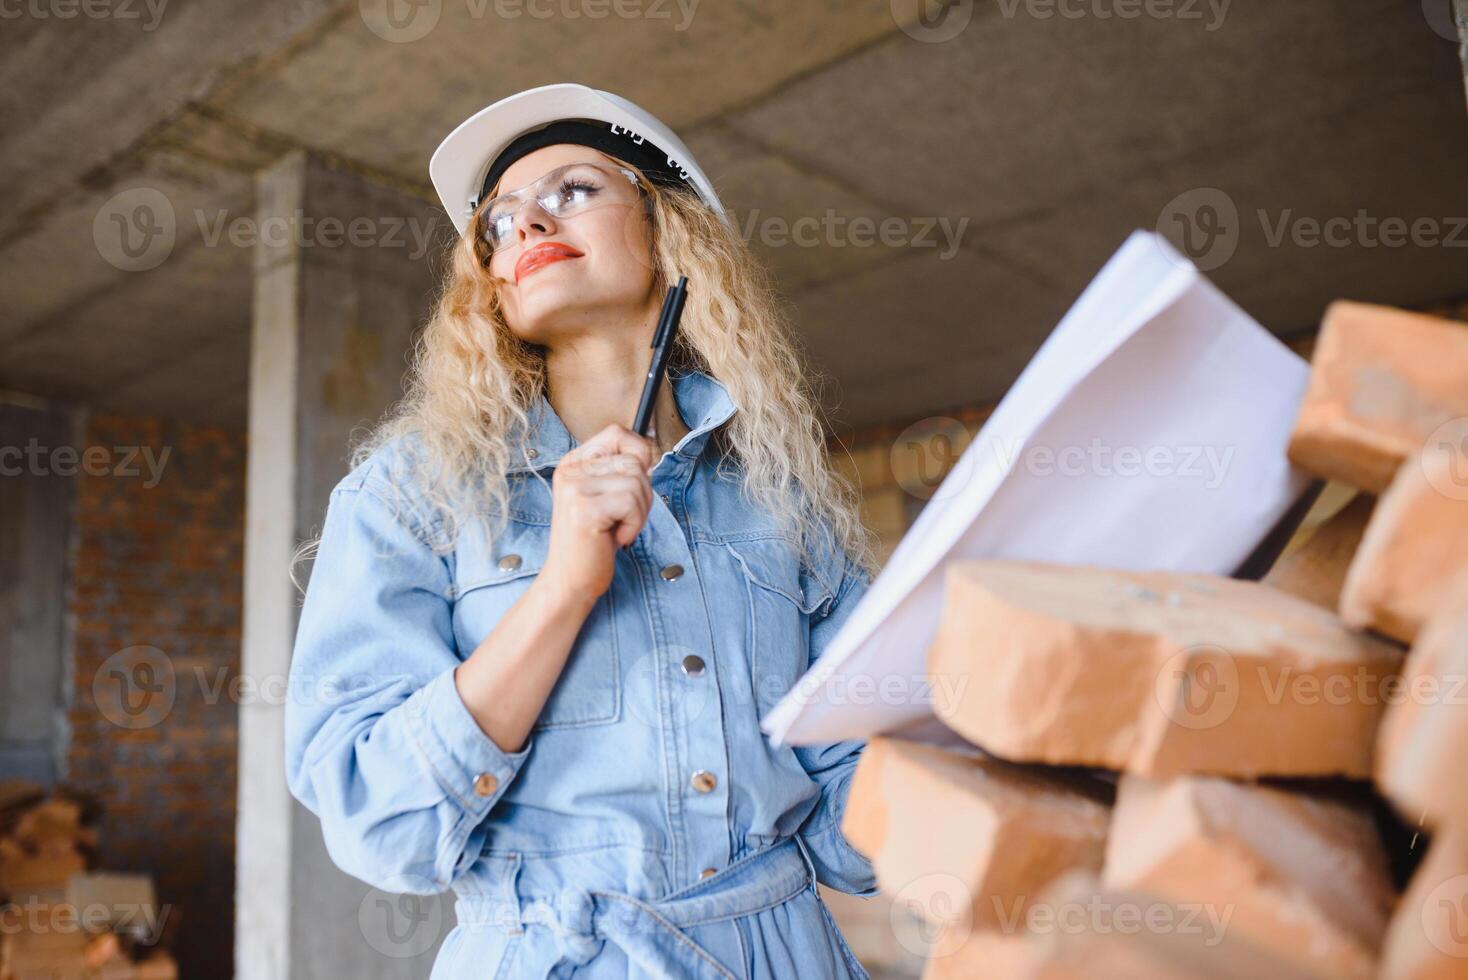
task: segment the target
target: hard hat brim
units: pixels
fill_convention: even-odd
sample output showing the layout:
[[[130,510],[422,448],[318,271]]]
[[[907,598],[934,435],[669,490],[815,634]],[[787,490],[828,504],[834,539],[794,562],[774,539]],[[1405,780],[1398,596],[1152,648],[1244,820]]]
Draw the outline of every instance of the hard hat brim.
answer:
[[[664,150],[683,167],[700,199],[717,213],[726,214],[710,180],[675,133],[655,117],[626,99],[579,84],[561,83],[530,89],[493,103],[463,121],[438,145],[429,162],[430,178],[443,205],[461,236],[468,226],[471,201],[477,198],[490,163],[521,134],[562,119],[590,119],[606,122],[638,134]]]

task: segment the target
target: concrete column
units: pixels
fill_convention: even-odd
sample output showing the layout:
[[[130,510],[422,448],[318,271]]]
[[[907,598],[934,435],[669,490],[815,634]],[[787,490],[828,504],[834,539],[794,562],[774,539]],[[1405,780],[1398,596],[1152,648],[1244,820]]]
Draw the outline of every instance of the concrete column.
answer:
[[[433,244],[454,232],[445,215],[430,203],[329,168],[312,154],[294,152],[257,176],[255,268],[250,385],[242,671],[263,695],[240,705],[237,873],[236,975],[244,980],[312,980],[319,977],[423,978],[451,922],[451,896],[422,898],[383,895],[339,871],[326,853],[318,820],[290,796],[284,778],[283,743],[284,692],[300,600],[287,572],[294,548],[319,529],[331,488],[346,473],[350,431],[373,421],[399,396],[410,337],[431,309]]]

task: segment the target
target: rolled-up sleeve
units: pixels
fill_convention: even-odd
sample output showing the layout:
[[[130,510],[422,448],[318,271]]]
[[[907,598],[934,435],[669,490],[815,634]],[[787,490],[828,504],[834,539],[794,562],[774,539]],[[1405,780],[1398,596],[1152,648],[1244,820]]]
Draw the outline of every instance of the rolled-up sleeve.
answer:
[[[490,812],[506,791],[533,748],[531,739],[517,752],[504,752],[480,727],[458,693],[453,672],[460,662],[452,629],[452,576],[448,563],[381,493],[365,484],[343,482],[332,493],[297,630],[285,709],[285,760],[290,793],[319,818],[328,852],[341,870],[373,886],[395,893],[430,894],[446,891],[477,859],[491,830]]]
[[[794,747],[794,751],[802,766],[821,787],[820,799],[801,827],[800,834],[808,846],[821,883],[843,892],[861,896],[875,895],[878,891],[874,870],[869,860],[848,842],[841,830],[841,824],[854,771],[866,743],[862,740],[847,740],[838,742]],[[813,614],[810,638],[811,663],[816,661],[847,619],[870,585],[870,574],[848,562],[834,597],[823,615]]]

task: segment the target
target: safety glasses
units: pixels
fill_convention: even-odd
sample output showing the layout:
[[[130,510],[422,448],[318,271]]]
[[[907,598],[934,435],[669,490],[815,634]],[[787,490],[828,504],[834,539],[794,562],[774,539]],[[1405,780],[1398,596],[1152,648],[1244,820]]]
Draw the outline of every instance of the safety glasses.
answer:
[[[479,233],[492,250],[513,244],[516,218],[522,208],[532,203],[553,218],[562,219],[610,205],[629,205],[637,202],[643,189],[639,176],[631,169],[613,164],[582,162],[555,168],[531,184],[492,198],[480,211]]]

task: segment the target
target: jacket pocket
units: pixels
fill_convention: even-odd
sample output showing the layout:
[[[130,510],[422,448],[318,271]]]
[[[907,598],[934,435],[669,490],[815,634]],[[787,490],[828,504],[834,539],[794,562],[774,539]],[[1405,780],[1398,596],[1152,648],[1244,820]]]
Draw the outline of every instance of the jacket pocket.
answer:
[[[809,667],[809,635],[812,615],[824,614],[834,593],[805,570],[793,545],[786,538],[770,537],[725,543],[745,573],[748,610],[746,633],[755,699],[761,715],[774,707]]]
[[[487,551],[475,543],[461,546],[456,556],[455,630],[466,658],[528,589],[543,566],[549,543],[549,526],[511,523]],[[620,715],[622,685],[612,592],[602,595],[582,625],[562,671],[531,731],[607,724],[617,721]]]

